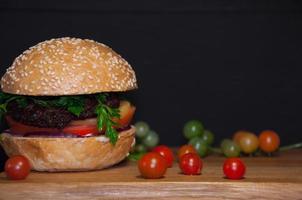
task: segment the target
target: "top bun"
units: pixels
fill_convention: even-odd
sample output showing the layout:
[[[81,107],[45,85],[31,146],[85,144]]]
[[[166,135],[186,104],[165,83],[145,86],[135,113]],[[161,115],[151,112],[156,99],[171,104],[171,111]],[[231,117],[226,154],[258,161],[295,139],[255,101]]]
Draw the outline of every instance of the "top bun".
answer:
[[[137,83],[135,73],[128,62],[106,45],[91,40],[65,37],[67,38],[62,38],[54,39],[42,42],[28,49],[15,59],[12,65],[1,79],[1,87],[3,92],[21,95],[44,96],[73,95],[88,94],[104,92],[114,92],[131,90],[137,88]]]

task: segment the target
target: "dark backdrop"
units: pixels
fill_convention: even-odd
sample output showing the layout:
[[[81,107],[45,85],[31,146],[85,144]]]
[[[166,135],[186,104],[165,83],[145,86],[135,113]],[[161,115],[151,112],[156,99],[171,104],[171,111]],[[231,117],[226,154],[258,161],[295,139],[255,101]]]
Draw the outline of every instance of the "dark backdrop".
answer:
[[[44,40],[57,37],[68,36],[93,39],[109,45],[131,63],[137,74],[140,89],[131,93],[132,100],[137,106],[136,120],[145,120],[160,134],[161,144],[178,145],[185,143],[182,133],[183,123],[190,119],[199,119],[216,134],[216,142],[225,137],[230,137],[235,130],[246,129],[257,133],[264,129],[275,129],[281,136],[283,144],[294,143],[302,140],[301,114],[302,64],[302,24],[301,3],[297,1],[250,1],[246,0],[234,1],[221,0],[179,1],[170,0],[166,1],[156,0],[146,2],[139,0],[130,1],[118,0],[105,1],[95,0],[53,0],[48,2],[36,0],[19,1],[15,0],[0,0],[0,70],[1,76],[15,57],[30,46]]]

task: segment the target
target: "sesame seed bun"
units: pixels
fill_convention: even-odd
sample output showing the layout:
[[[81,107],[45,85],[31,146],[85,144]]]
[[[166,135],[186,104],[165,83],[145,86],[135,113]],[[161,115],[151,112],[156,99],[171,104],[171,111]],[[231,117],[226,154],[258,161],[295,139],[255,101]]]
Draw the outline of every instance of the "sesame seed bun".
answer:
[[[51,138],[29,137],[16,137],[6,133],[3,133],[0,142],[8,156],[21,155],[27,157],[31,164],[33,170],[40,171],[47,171],[51,172],[60,171],[86,171],[107,168],[121,161],[127,156],[130,149],[135,143],[135,128],[133,127],[130,129],[119,133],[119,138],[116,144],[112,145],[109,141],[109,139],[103,136],[83,138]]]
[[[1,87],[4,92],[13,94],[39,96],[77,95],[84,94],[88,94],[104,92],[115,92],[131,90],[137,88],[137,83],[135,73],[128,62],[106,45],[91,40],[72,38],[59,38],[42,42],[28,49],[15,59],[12,65],[1,79]]]

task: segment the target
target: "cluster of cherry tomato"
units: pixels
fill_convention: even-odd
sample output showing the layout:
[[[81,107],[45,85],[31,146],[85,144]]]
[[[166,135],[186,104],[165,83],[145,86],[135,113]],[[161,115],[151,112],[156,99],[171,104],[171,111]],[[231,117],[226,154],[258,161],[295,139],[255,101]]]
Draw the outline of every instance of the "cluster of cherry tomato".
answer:
[[[152,151],[143,155],[138,162],[138,168],[142,176],[142,177],[151,179],[158,178],[162,178],[165,174],[168,168],[172,167],[174,162],[174,155],[171,149],[163,144],[152,149]],[[195,148],[191,145],[184,145],[179,148],[177,155],[178,159],[179,167],[182,173],[186,175],[200,175],[203,167],[203,162]],[[246,167],[244,163],[238,158],[230,158],[226,159],[223,165],[223,171],[226,177],[230,179],[240,179],[244,176]]]
[[[205,129],[203,125],[200,121],[196,120],[191,120],[187,122],[186,122],[183,129],[184,137],[189,140],[188,144],[192,145],[195,149],[200,157],[204,157],[210,152],[210,148],[214,141],[214,134],[209,130]]]
[[[157,133],[153,130],[151,130],[149,125],[145,122],[143,121],[139,121],[135,123],[136,131],[136,143],[135,147],[131,150],[131,156],[128,158],[135,157],[140,157],[145,153],[151,149],[158,145],[159,141],[159,137]],[[134,158],[134,160],[138,160],[135,158]]]
[[[239,156],[241,152],[245,154],[250,154],[255,153],[259,148],[262,152],[270,154],[278,150],[280,145],[280,140],[279,136],[275,131],[269,130],[265,130],[260,133],[258,137],[254,133],[247,131],[238,131],[233,135],[233,139],[224,139],[221,143],[220,148],[221,146],[221,152],[227,157],[237,157]],[[213,150],[215,151],[214,147]]]
[[[266,130],[261,132],[258,138],[254,133],[247,131],[238,131],[234,134],[233,139],[225,139],[221,142],[220,149],[212,147],[214,140],[214,135],[211,131],[204,129],[203,125],[200,121],[196,120],[193,120],[186,122],[183,129],[184,137],[188,139],[190,144],[193,146],[201,157],[205,157],[209,152],[213,152],[222,153],[227,157],[238,157],[242,153],[247,154],[251,154],[255,152],[260,149],[262,152],[270,154],[278,150],[280,144],[280,140],[279,136],[275,131],[271,130]]]

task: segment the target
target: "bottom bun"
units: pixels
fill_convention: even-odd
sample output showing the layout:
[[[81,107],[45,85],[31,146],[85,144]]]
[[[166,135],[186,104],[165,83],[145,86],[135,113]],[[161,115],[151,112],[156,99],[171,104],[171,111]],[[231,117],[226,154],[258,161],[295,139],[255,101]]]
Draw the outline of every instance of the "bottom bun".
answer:
[[[119,133],[119,138],[115,145],[110,144],[109,139],[104,136],[81,138],[63,138],[21,137],[13,136],[7,133],[3,133],[0,142],[8,156],[21,155],[27,157],[31,164],[33,170],[40,171],[47,171],[51,172],[60,171],[84,171],[101,169],[109,167],[123,160],[127,155],[135,141],[135,128],[131,126],[131,129]]]

